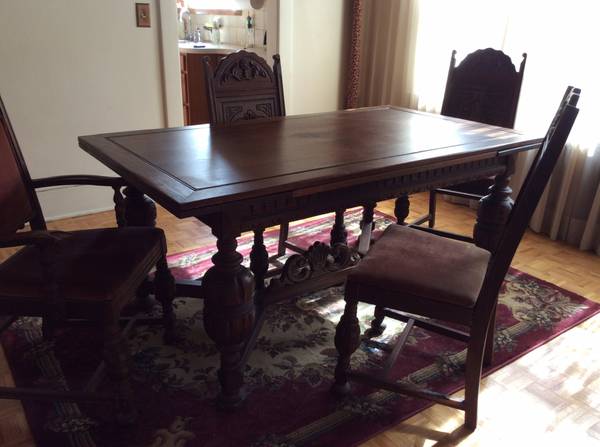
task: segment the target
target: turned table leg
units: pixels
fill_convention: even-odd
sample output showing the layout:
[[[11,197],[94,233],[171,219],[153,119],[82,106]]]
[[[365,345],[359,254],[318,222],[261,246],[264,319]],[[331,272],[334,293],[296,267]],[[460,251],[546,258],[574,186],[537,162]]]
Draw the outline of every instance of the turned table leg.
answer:
[[[213,265],[206,273],[203,278],[202,287],[205,300],[204,317],[204,323],[207,334],[216,344],[221,356],[221,361],[218,375],[221,386],[221,392],[218,399],[219,406],[224,409],[231,409],[240,405],[244,401],[243,388],[243,369],[242,358],[244,347],[250,336],[254,325],[255,315],[255,307],[253,299],[254,287],[254,279],[251,272],[241,264],[243,256],[236,251],[237,245],[236,234],[230,231],[224,232],[213,232],[217,237],[217,246],[218,252],[212,257]]]
[[[330,235],[330,245],[332,246],[338,243],[347,244],[347,233],[346,228],[344,222],[344,215],[345,209],[341,209],[335,211],[335,221],[332,229]]]
[[[474,239],[476,245],[494,253],[513,207],[513,201],[511,197],[512,190],[509,186],[511,173],[504,173],[496,176],[493,184],[490,188],[490,193],[480,200],[477,215],[477,219],[474,229]]]
[[[124,209],[125,221],[127,226],[145,226],[154,227],[156,224],[156,207],[153,201],[138,190],[128,185],[124,190],[125,197],[124,202]]]
[[[269,257],[268,252],[264,244],[264,240],[263,236],[264,228],[254,230],[254,241],[250,256],[250,269],[254,275],[257,290],[262,290],[265,286],[264,280],[269,267]]]
[[[408,194],[403,194],[396,199],[395,204],[394,213],[396,218],[399,225],[404,225],[407,218],[409,214],[410,203],[409,199]]]
[[[377,203],[373,202],[367,204],[363,206],[363,214],[362,219],[360,225],[361,229],[361,233],[359,237],[358,251],[361,255],[365,255],[369,249],[371,241],[371,237],[373,228],[374,212]]]

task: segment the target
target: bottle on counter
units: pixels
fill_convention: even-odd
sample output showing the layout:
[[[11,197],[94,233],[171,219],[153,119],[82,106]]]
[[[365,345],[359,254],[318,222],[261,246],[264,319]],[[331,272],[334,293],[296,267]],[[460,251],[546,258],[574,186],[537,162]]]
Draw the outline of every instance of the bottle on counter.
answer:
[[[213,42],[218,46],[221,42],[221,29],[223,25],[223,20],[219,17],[218,17],[213,20]]]
[[[248,11],[248,14],[246,20],[246,48],[250,48],[254,47],[254,30],[253,19],[250,15],[250,11]]]

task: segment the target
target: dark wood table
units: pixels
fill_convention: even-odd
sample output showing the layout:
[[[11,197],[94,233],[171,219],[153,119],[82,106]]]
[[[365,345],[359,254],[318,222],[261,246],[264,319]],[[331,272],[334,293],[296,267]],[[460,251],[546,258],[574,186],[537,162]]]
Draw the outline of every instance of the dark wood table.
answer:
[[[179,283],[179,294],[205,298],[204,324],[207,332],[221,352],[220,384],[221,388],[220,404],[227,407],[237,406],[243,399],[243,371],[258,313],[267,305],[318,288],[341,283],[360,257],[341,240],[332,246],[317,241],[306,253],[291,256],[276,277],[266,287],[264,279],[268,266],[268,256],[262,240],[262,230],[272,225],[356,206],[365,206],[365,221],[370,221],[376,201],[397,198],[395,212],[399,224],[409,215],[407,194],[494,175],[495,182],[479,209],[474,235],[477,244],[492,250],[511,209],[509,181],[516,152],[537,148],[541,140],[525,136],[516,131],[447,117],[391,107],[377,107],[243,123],[233,127],[201,126],[128,132],[79,137],[79,144],[83,149],[122,176],[132,186],[125,189],[127,222],[134,225],[152,225],[156,215],[146,195],[180,218],[193,216],[209,226],[216,237],[218,250],[212,258],[214,264],[199,282]],[[245,230],[256,230],[250,270],[242,265],[242,257],[236,250],[236,238]],[[344,234],[343,222],[337,221],[333,233]],[[369,235],[363,235],[360,243],[368,245]]]

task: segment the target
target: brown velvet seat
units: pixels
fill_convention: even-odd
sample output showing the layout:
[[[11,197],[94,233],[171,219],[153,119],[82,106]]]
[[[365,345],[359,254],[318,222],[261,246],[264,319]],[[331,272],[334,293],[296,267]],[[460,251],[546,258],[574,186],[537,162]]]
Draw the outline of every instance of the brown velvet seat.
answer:
[[[576,107],[580,90],[569,87],[566,92],[512,210],[495,251],[491,253],[461,240],[450,239],[458,236],[423,227],[406,227],[395,225],[389,227],[348,277],[345,292],[345,311],[336,329],[335,344],[339,354],[333,391],[339,395],[350,391],[348,380],[356,380],[372,386],[428,400],[465,411],[465,426],[469,431],[476,428],[479,386],[484,359],[491,360],[494,343],[494,317],[499,291],[516,250],[565,144],[578,112]],[[401,381],[391,381],[389,374],[414,325],[422,328],[467,343],[465,371],[465,396],[463,401]],[[350,357],[360,344],[361,337],[357,314],[358,301],[375,304],[375,316],[365,337],[382,334],[384,317],[389,317],[407,322],[381,371],[375,375],[350,370]]]
[[[94,374],[84,392],[70,391],[64,382],[52,383],[58,388],[53,390],[0,387],[0,398],[25,399],[29,398],[54,401],[89,400],[113,401],[117,406],[115,414],[120,421],[130,422],[135,416],[132,391],[129,382],[128,354],[120,324],[120,315],[125,305],[133,301],[152,269],[156,268],[154,284],[155,296],[162,303],[166,342],[174,338],[174,316],[172,306],[174,294],[174,280],[167,267],[165,236],[161,229],[126,226],[128,218],[135,218],[135,213],[127,212],[127,202],[120,193],[125,185],[122,179],[96,176],[64,176],[32,180],[26,166],[4,106],[0,98],[0,248],[21,248],[0,265],[0,320],[10,320],[19,316],[42,316],[42,339],[36,341],[49,349],[36,350],[36,355],[42,356],[51,351],[53,336],[57,328],[70,324],[74,320],[86,320],[97,327],[104,340],[103,356],[106,372],[116,392],[101,395],[94,392],[102,375]],[[116,217],[119,228],[108,228],[69,232],[48,231],[35,188],[62,185],[79,185],[111,186],[114,194]],[[49,361],[37,358],[37,362]]]
[[[427,308],[442,303],[460,307],[473,308],[484,279],[490,255],[488,251],[466,242],[445,238],[399,225],[390,225],[376,242],[363,260],[348,276],[347,286],[354,288],[367,288],[369,294],[359,292],[366,302],[370,301],[368,296],[376,297],[377,305],[388,298],[392,303],[396,300],[411,301],[413,306],[423,306]],[[412,262],[401,262],[408,259]],[[395,259],[399,262],[389,262]]]

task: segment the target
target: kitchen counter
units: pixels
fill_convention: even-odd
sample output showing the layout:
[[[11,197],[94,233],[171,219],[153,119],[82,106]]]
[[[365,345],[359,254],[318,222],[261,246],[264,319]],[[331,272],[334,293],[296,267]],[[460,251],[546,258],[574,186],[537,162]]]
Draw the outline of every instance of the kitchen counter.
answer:
[[[227,54],[235,52],[244,48],[243,47],[231,44],[216,44],[208,42],[199,42],[179,41],[179,49],[180,53],[190,53],[209,54],[213,53],[220,54]],[[266,57],[266,49],[261,47],[254,48],[247,48],[246,51],[252,52],[264,58]],[[203,48],[196,48],[196,46],[203,46]]]

